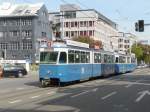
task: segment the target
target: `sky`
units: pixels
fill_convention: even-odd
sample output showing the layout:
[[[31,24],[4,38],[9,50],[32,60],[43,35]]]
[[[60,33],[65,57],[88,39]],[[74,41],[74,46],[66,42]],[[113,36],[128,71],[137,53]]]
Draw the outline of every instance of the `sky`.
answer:
[[[44,3],[49,11],[53,12],[59,11],[59,6],[66,3],[75,4],[79,5],[82,9],[95,9],[110,19],[118,24],[118,28],[119,30],[120,31],[128,33],[132,33],[136,35],[137,35],[140,40],[149,40],[150,43],[150,26],[145,26],[145,31],[143,32],[135,32],[135,26],[134,28],[135,22],[137,22],[139,20],[144,20],[145,25],[146,24],[150,24],[150,0],[0,0],[0,4],[5,1],[5,2],[18,3],[36,3],[40,2]]]

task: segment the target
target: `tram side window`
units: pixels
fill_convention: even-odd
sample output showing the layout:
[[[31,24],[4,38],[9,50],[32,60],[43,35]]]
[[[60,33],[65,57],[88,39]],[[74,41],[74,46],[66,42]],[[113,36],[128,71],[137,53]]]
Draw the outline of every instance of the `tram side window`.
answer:
[[[109,57],[109,63],[114,63],[114,57],[115,56],[111,55]]]
[[[119,63],[125,63],[126,61],[125,62],[125,57],[121,56],[119,56]]]
[[[101,63],[101,57],[100,53],[94,53],[94,63]]]
[[[59,59],[59,63],[66,63],[67,61],[67,56],[66,52],[61,52],[60,55]]]
[[[75,51],[75,63],[80,63],[81,58],[80,51]]]
[[[107,63],[107,54],[104,54],[104,63]]]
[[[86,63],[86,53],[85,52],[81,52],[81,63]]]
[[[68,53],[68,59],[69,63],[75,63],[75,52],[72,50],[71,49]]]
[[[115,63],[119,63],[119,57],[116,57]]]
[[[104,56],[105,55],[101,54],[101,63],[104,63]]]
[[[90,52],[86,52],[86,63],[90,63]]]

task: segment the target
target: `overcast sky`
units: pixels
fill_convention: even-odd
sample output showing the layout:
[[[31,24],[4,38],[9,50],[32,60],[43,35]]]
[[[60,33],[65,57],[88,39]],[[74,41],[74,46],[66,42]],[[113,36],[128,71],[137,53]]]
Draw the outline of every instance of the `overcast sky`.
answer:
[[[15,3],[34,3],[41,2],[45,3],[46,6],[49,11],[58,11],[59,9],[60,4],[68,3],[75,4],[79,5],[82,9],[93,8],[100,12],[101,13],[105,16],[117,23],[119,27],[119,30],[125,32],[129,32],[135,34],[139,37],[139,39],[149,40],[150,42],[150,26],[146,26],[145,28],[145,32],[141,33],[135,32],[135,30],[134,25],[137,20],[142,19],[146,22],[144,23],[150,23],[150,0],[0,0],[0,4],[1,3],[5,1]]]

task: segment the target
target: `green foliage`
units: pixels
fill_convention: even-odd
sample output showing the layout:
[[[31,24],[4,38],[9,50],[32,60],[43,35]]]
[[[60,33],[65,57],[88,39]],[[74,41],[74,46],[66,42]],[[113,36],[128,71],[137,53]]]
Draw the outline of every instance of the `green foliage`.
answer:
[[[76,41],[85,43],[89,44],[90,48],[94,48],[95,46],[99,46],[99,48],[102,48],[102,42],[97,40],[93,40],[95,39],[88,37],[90,36],[81,36],[77,37],[74,37],[73,40]]]
[[[142,59],[145,63],[150,63],[150,46],[149,45],[135,44],[132,46],[132,52],[135,53],[136,56],[139,63]]]

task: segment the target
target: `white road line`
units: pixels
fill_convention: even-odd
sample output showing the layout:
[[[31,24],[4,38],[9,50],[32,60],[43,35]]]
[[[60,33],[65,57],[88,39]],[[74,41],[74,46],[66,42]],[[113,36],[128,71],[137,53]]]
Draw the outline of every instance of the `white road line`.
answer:
[[[29,97],[32,99],[38,98],[42,95],[38,95],[36,96]]]
[[[54,91],[51,92],[46,93],[49,95],[51,95],[57,93]]]
[[[14,101],[10,101],[8,102],[12,104],[21,102],[23,100],[15,100]]]
[[[107,99],[108,97],[112,97],[111,96],[116,94],[118,92],[113,92],[101,98],[103,100]]]
[[[90,91],[85,91],[83,92],[82,92],[78,94],[71,96],[72,98],[77,97],[84,94],[88,93]]]
[[[24,88],[16,88],[16,90],[22,90],[26,88]]]

